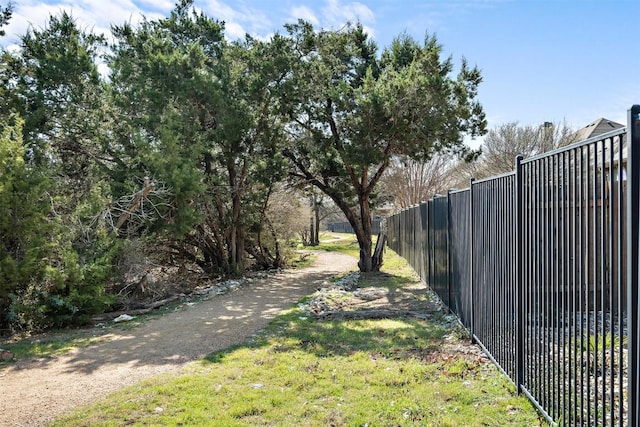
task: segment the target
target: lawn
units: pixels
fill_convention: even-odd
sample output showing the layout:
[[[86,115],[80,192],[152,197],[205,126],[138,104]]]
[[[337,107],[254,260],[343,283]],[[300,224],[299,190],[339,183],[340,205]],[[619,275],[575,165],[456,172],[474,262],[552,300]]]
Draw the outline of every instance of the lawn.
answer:
[[[318,320],[304,309],[305,304],[299,304],[274,320],[262,333],[243,345],[221,351],[190,365],[178,374],[160,376],[113,394],[92,406],[80,408],[70,415],[55,422],[55,426],[117,426],[126,425],[155,426],[482,426],[535,426],[543,424],[528,400],[515,395],[513,385],[485,358],[478,356],[479,352],[457,351],[471,347],[460,327],[446,313],[427,319],[408,317],[374,320]],[[375,280],[375,286],[399,287],[415,282],[415,273],[391,251],[386,252],[385,280]]]

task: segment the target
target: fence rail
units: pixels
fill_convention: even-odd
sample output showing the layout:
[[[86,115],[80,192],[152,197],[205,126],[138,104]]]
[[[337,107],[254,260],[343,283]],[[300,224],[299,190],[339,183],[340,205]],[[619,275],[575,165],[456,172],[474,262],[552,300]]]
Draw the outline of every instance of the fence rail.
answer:
[[[629,110],[627,127],[528,159],[517,158],[514,172],[478,181],[471,180],[469,189],[452,191],[387,218],[388,245],[405,258],[450,309],[494,362],[513,382],[518,392],[524,393],[550,422],[562,425],[637,426],[640,420],[639,373],[638,285],[640,201],[640,106],[636,105]]]

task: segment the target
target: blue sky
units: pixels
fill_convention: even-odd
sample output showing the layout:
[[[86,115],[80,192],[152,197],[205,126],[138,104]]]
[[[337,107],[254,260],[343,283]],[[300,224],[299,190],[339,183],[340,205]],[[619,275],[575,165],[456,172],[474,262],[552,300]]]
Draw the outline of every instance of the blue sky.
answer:
[[[425,31],[435,35],[457,64],[463,56],[481,69],[484,81],[480,87],[479,99],[485,109],[490,128],[508,122],[536,125],[548,121],[565,121],[576,130],[601,116],[626,124],[626,110],[634,103],[640,103],[640,0],[359,0],[198,0],[194,3],[210,16],[226,22],[226,33],[229,38],[241,37],[247,32],[258,37],[267,37],[277,31],[282,32],[282,24],[304,18],[319,27],[338,29],[347,21],[360,21],[381,48],[388,45],[394,37],[404,32],[419,40],[423,39]],[[6,46],[14,45],[30,24],[40,28],[50,15],[68,9],[83,27],[108,34],[110,24],[140,20],[141,13],[150,18],[166,16],[175,3],[169,0],[14,0],[15,11],[2,44]]]

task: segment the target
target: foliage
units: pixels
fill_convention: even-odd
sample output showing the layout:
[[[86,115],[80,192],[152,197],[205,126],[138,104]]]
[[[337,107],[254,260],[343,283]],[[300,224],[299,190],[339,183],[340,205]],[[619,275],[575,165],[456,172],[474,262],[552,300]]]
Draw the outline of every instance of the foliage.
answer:
[[[63,12],[59,17],[51,16],[46,27],[39,30],[29,30],[21,39],[19,53],[4,52],[3,59],[6,65],[3,70],[10,100],[6,108],[21,115],[25,121],[25,144],[29,147],[33,162],[40,165],[58,168],[65,179],[62,184],[88,191],[91,183],[87,178],[96,160],[102,159],[104,136],[100,134],[105,128],[106,115],[100,78],[95,61],[99,51],[104,45],[103,37],[80,31],[71,16]]]
[[[3,221],[1,307],[5,313],[2,328],[36,328],[73,323],[104,309],[113,301],[106,287],[118,278],[114,266],[129,240],[143,238],[156,243],[171,263],[197,265],[209,275],[236,275],[248,267],[275,268],[286,263],[282,242],[301,227],[291,212],[300,212],[298,195],[282,190],[288,174],[299,191],[314,186],[347,216],[356,231],[362,271],[377,269],[371,258],[371,209],[378,200],[378,184],[394,158],[428,160],[437,152],[465,154],[461,136],[484,132],[484,115],[475,97],[481,74],[463,62],[455,78],[451,59],[440,59],[442,48],[428,35],[422,45],[403,35],[380,54],[359,24],[336,31],[318,31],[305,22],[286,26],[287,35],[275,34],[267,41],[251,38],[231,42],[224,37],[224,23],[205,15],[188,0],[181,0],[167,17],[113,26],[114,43],[109,46],[103,36],[80,28],[66,11],[50,18],[45,28],[31,28],[21,37],[18,49],[3,52],[0,67],[0,120],[4,125],[3,148],[13,171],[0,177],[3,213],[21,212],[18,222]],[[317,243],[322,210],[316,196],[310,242]],[[12,4],[0,10],[0,28],[11,18]]]
[[[238,273],[245,268],[245,251],[267,266],[281,262],[277,253],[269,257],[259,234],[268,224],[265,214],[268,198],[281,173],[282,161],[277,145],[281,138],[281,126],[274,112],[275,95],[286,71],[280,58],[284,39],[274,36],[268,43],[253,39],[230,43],[223,39],[223,24],[191,8],[191,1],[178,4],[168,18],[143,22],[135,28],[128,24],[113,29],[117,40],[110,58],[114,98],[120,108],[123,125],[119,131],[121,156],[130,157],[129,167],[132,172],[150,176],[166,182],[173,194],[168,213],[167,241],[175,256],[197,263],[207,272]]]
[[[12,16],[13,12],[13,3],[9,2],[5,7],[0,6],[0,36],[5,36],[5,31],[1,28],[8,24]]]
[[[0,233],[2,237],[0,249],[0,313],[4,313],[0,321],[1,328],[5,330],[15,315],[10,310],[16,297],[16,293],[24,288],[24,283],[28,283],[34,275],[42,271],[41,263],[45,242],[42,237],[42,231],[45,231],[47,206],[46,200],[42,200],[42,194],[48,185],[45,179],[27,169],[24,159],[24,149],[22,141],[22,121],[14,118],[12,124],[4,124],[0,140],[0,167],[4,171],[0,179]]]
[[[14,118],[12,124],[5,125],[0,140],[0,158],[5,172],[0,180],[0,233],[2,240],[0,247],[0,310],[3,314],[0,325],[3,330],[35,330],[53,326],[60,326],[82,321],[85,315],[103,311],[112,301],[104,292],[104,284],[111,274],[108,251],[84,265],[69,243],[68,232],[53,214],[49,193],[54,187],[50,179],[39,170],[31,167],[25,161],[25,148],[22,142],[22,120]]]
[[[450,77],[453,67],[451,59],[441,60],[442,48],[433,37],[427,36],[421,45],[407,36],[398,37],[378,58],[376,45],[369,40],[360,25],[349,26],[339,31],[316,31],[310,23],[301,22],[286,27],[294,42],[292,74],[284,102],[291,121],[289,129],[292,143],[284,152],[293,166],[291,176],[295,179],[316,187],[329,196],[345,215],[355,231],[360,248],[360,271],[371,271],[381,267],[373,264],[371,237],[371,208],[375,204],[377,187],[394,156],[402,155],[416,160],[429,160],[435,153],[444,152],[466,155],[468,151],[462,143],[463,134],[476,135],[483,134],[485,126],[484,113],[475,99],[481,78],[480,72],[463,61],[457,78]]]
[[[3,102],[0,106],[0,119],[5,125],[4,144],[10,152],[11,172],[1,176],[3,219],[10,222],[2,226],[3,266],[1,279],[3,315],[0,321],[4,330],[33,330],[82,322],[91,314],[101,312],[111,304],[113,298],[106,294],[105,287],[113,274],[112,263],[120,245],[109,236],[104,223],[97,215],[109,200],[110,189],[105,171],[112,162],[102,153],[106,139],[105,100],[95,60],[103,42],[101,37],[82,32],[69,15],[63,13],[58,17],[50,17],[47,27],[37,30],[31,29],[23,36],[18,50],[2,52],[2,60]]]

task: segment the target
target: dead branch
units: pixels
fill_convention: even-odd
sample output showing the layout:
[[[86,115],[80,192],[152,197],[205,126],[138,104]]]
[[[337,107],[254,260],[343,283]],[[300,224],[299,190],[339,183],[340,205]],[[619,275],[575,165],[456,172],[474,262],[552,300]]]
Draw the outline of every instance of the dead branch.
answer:
[[[142,308],[127,310],[118,311],[114,312],[104,313],[100,315],[92,317],[92,321],[96,322],[109,321],[115,319],[121,315],[126,314],[132,316],[147,314],[169,303],[180,299],[183,296],[178,294],[179,295],[173,295],[167,298],[144,305]]]
[[[390,309],[362,309],[364,310],[346,311],[328,311],[312,314],[319,320],[370,320],[385,319],[403,317],[416,317],[420,318],[424,317],[424,313],[420,313],[413,311]]]
[[[121,214],[115,226],[116,230],[119,230],[141,203],[143,199],[147,197],[151,191],[155,188],[155,183],[150,181],[149,177],[144,177],[144,184],[143,189],[136,194],[136,196],[125,212]]]

